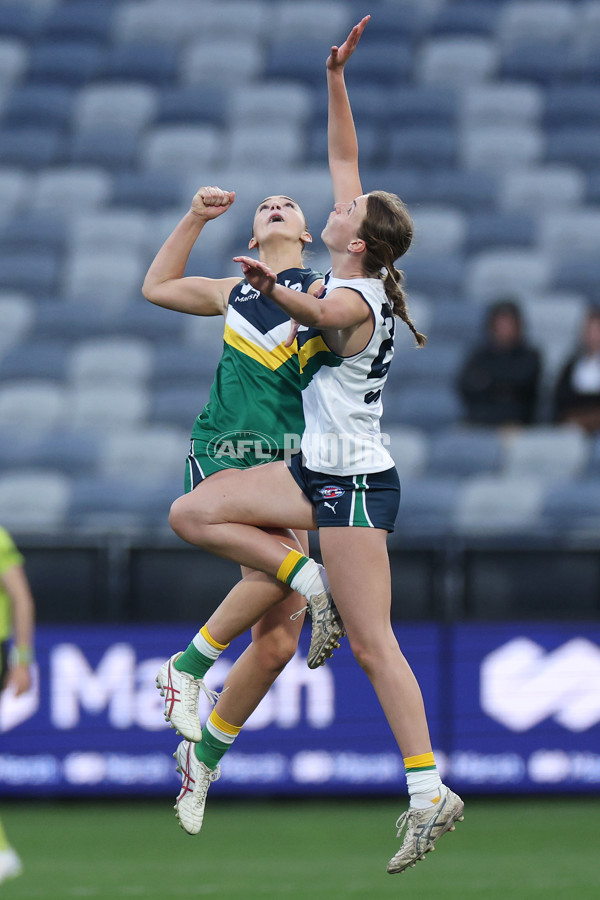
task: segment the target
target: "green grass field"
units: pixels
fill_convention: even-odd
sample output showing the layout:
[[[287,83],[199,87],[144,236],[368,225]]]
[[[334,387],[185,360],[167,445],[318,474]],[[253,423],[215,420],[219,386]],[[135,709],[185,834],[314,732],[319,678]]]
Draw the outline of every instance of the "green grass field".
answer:
[[[168,801],[140,803],[3,803],[2,816],[7,832],[25,863],[25,874],[0,886],[2,900],[21,898],[63,900],[70,898],[143,898],[167,900],[200,897],[288,900],[407,897],[411,900],[483,898],[487,900],[597,900],[600,896],[599,831],[600,798],[577,800],[467,800],[464,822],[440,840],[436,851],[406,873],[389,877],[384,870],[388,859],[397,849],[394,824],[403,807],[389,801],[253,802],[210,801],[202,834],[191,838],[179,828]]]

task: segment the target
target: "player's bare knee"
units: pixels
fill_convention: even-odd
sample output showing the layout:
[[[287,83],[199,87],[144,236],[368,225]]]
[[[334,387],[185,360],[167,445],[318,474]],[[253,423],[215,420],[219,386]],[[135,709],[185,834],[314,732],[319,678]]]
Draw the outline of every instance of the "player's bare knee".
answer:
[[[257,642],[255,646],[261,665],[265,670],[279,674],[293,657],[297,649],[298,644],[296,637],[286,633],[279,633],[275,632]]]

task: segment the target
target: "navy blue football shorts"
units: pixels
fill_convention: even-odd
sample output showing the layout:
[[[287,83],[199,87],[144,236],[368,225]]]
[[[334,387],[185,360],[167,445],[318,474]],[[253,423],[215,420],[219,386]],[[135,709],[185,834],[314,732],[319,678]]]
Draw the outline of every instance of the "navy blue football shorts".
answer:
[[[305,495],[316,509],[317,526],[322,527],[366,527],[379,528],[393,533],[400,500],[400,485],[397,469],[393,467],[381,472],[343,476],[316,472],[309,469],[304,465],[304,459],[301,454],[296,454],[288,464],[291,474]]]

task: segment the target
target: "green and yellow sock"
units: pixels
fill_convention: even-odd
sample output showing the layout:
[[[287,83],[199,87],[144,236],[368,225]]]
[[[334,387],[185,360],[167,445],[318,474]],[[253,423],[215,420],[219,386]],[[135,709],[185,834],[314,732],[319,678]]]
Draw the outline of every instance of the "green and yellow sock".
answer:
[[[430,752],[418,755],[404,758],[405,771],[411,807],[421,809],[435,806],[440,799],[442,783],[435,762],[434,754]]]
[[[294,590],[306,597],[323,592],[327,588],[323,575],[325,570],[312,559],[295,550],[290,550],[281,565],[277,573],[277,579],[287,584]]]
[[[220,644],[212,638],[205,625],[200,630],[186,649],[175,661],[174,665],[177,670],[186,672],[197,678],[202,678],[220,655],[223,650],[227,648],[230,644]]]
[[[234,726],[223,720],[213,709],[202,731],[202,739],[195,746],[196,757],[210,769],[215,769],[221,758],[231,746],[241,730],[241,726]]]

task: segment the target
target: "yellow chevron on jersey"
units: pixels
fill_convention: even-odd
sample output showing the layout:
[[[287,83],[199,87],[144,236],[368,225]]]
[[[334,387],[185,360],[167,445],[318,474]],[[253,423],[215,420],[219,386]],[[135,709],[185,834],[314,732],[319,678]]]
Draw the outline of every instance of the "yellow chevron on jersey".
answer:
[[[318,353],[323,352],[331,353],[332,352],[325,342],[321,334],[317,334],[317,335],[308,339],[298,350],[298,354],[300,369],[301,373],[306,367],[308,361]]]
[[[224,333],[224,341],[238,351],[252,358],[272,371],[275,371],[297,353],[297,345],[296,341],[289,347],[285,347],[285,342],[280,343],[271,349],[261,346],[235,331],[230,325],[226,323]]]

